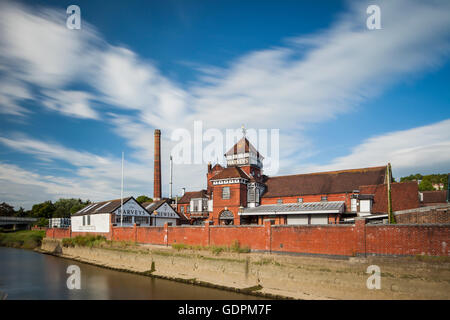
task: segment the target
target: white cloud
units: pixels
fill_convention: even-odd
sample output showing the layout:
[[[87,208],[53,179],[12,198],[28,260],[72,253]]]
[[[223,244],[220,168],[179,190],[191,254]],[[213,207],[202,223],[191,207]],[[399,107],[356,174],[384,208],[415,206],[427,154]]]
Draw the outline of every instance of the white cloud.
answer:
[[[54,110],[66,115],[73,117],[88,119],[99,119],[99,114],[90,106],[90,102],[93,98],[92,95],[85,92],[80,91],[62,90],[48,90],[44,91],[45,97],[42,102],[43,105],[51,110]]]
[[[440,122],[407,130],[397,131],[370,138],[353,148],[350,154],[345,156],[334,159],[328,164],[319,166],[314,165],[298,168],[301,171],[312,172],[364,167],[385,165],[389,162],[392,164],[393,174],[397,177],[408,175],[412,173],[420,173],[424,174],[450,172],[450,118]]]
[[[184,88],[165,77],[151,61],[145,60],[129,49],[108,44],[86,21],[80,31],[66,29],[65,24],[65,13],[43,8],[33,9],[7,3],[0,6],[0,70],[6,74],[11,89],[0,91],[1,112],[21,116],[27,111],[19,102],[30,98],[48,108],[67,116],[110,121],[115,134],[124,138],[134,151],[128,164],[129,180],[135,190],[151,190],[153,145],[153,131],[155,127],[162,129],[164,138],[168,138],[172,129],[183,127],[191,130],[194,120],[203,120],[205,128],[237,128],[244,122],[247,128],[281,128],[280,154],[283,173],[316,151],[310,144],[305,126],[311,123],[325,122],[353,109],[393,84],[437,67],[448,57],[450,41],[450,2],[398,1],[378,1],[382,11],[382,30],[367,31],[365,24],[367,3],[357,2],[325,32],[291,39],[286,45],[248,53],[221,69],[213,67],[197,83]],[[58,160],[64,161],[78,168],[74,173],[81,186],[107,193],[108,188],[116,188],[120,162],[117,157],[96,155],[71,149],[67,147],[26,137],[0,137],[0,141],[8,147],[47,161]],[[349,156],[336,159],[326,167],[346,168],[390,161],[400,168],[415,168],[426,161],[417,157],[417,149],[437,160],[428,160],[434,166],[440,166],[446,158],[437,156],[448,149],[446,142],[437,143],[434,136],[427,140],[417,140],[418,146],[398,140],[395,145],[369,140],[365,142]],[[204,166],[178,167],[178,187],[196,188],[204,185]],[[112,116],[92,107],[92,100],[129,112],[128,116]],[[74,81],[87,86],[90,93],[69,89]],[[167,159],[172,143],[165,139],[163,143],[163,159]],[[30,85],[36,86],[40,94],[34,96],[25,89]],[[378,150],[377,156],[366,149],[366,144]],[[167,162],[163,161],[163,176],[167,178]],[[322,167],[311,165],[310,169]]]

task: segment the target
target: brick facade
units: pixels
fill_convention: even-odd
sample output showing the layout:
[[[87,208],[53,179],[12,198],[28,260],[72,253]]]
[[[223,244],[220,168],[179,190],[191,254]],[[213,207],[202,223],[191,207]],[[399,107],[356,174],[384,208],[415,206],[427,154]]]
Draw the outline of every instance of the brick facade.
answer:
[[[436,206],[424,207],[408,210],[404,210],[395,212],[395,219],[398,224],[450,224],[450,204]]]

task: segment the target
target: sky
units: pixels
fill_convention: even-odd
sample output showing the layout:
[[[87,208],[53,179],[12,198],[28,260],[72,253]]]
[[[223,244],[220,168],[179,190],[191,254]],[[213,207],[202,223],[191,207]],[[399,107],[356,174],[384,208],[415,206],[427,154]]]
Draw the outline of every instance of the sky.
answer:
[[[162,170],[163,196],[169,196],[169,158],[179,141],[174,140],[175,132],[187,132],[195,141],[194,124],[201,123],[204,131],[225,135],[226,130],[263,130],[280,132],[277,143],[271,145],[267,161],[273,156],[272,148],[278,149],[279,166],[269,175],[279,175],[359,168],[392,164],[394,178],[417,173],[445,173],[450,171],[450,1],[273,1],[227,0],[193,1],[53,1],[0,1],[0,201],[29,209],[34,203],[72,197],[96,201],[120,198],[121,154],[125,153],[124,176],[124,195],[153,195],[153,134],[156,127],[162,131]],[[206,186],[207,161],[224,163],[224,159],[216,154],[203,156],[201,163],[174,163],[173,195],[181,195],[181,189],[198,190]],[[371,3],[380,6],[381,29],[369,30],[365,24],[370,15],[365,11]],[[81,29],[68,29],[66,7],[77,4],[81,12]],[[231,144],[224,141],[223,152]]]

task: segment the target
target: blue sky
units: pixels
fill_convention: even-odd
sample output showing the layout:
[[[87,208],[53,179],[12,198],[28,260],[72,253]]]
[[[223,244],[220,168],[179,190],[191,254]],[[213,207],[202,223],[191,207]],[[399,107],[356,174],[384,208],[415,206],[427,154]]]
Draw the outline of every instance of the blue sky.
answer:
[[[153,194],[153,129],[162,129],[163,193],[168,194],[168,158],[175,143],[170,137],[174,130],[183,128],[192,131],[194,121],[202,121],[204,127],[219,130],[238,129],[243,125],[256,129],[279,129],[280,166],[277,174],[290,174],[383,165],[391,161],[395,177],[418,173],[441,173],[450,171],[450,91],[447,87],[450,79],[450,4],[446,1],[380,1],[382,30],[368,30],[366,8],[373,2],[329,1],[117,1],[109,3],[89,0],[75,3],[60,1],[2,2],[0,14],[0,201],[28,208],[36,202],[63,197],[77,197],[94,200],[105,200],[120,197],[120,159],[122,150],[126,156],[125,195]],[[192,191],[205,186],[206,162],[202,164],[176,164],[174,168],[174,194],[179,193],[182,186]],[[66,7],[76,3],[81,8],[82,30],[66,29]]]

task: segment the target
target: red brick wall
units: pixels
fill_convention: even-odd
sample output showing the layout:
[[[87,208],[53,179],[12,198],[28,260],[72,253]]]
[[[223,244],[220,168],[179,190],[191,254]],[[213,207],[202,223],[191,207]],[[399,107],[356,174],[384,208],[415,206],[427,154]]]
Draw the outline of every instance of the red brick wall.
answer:
[[[265,242],[264,227],[260,226],[210,226],[210,245],[224,246],[231,245],[237,240],[242,247],[246,246],[254,250],[265,250]]]
[[[136,233],[136,241],[139,243],[161,244],[165,243],[164,242],[164,238],[165,234],[164,227],[137,227]]]
[[[297,226],[278,225],[271,225],[269,221],[264,222],[264,226],[209,226],[208,222],[204,227],[170,227],[166,225],[162,227],[112,227],[112,240],[119,240],[134,241],[142,243],[163,244],[170,245],[174,243],[181,243],[195,245],[213,245],[230,246],[236,240],[243,246],[247,246],[254,250],[260,250],[278,252],[348,256],[370,254],[393,255],[415,255],[420,254],[449,256],[450,232],[450,225],[366,225],[364,220],[357,220],[354,225]],[[70,229],[47,229],[47,237],[54,238],[65,238],[70,237]],[[71,233],[73,237],[81,233]]]
[[[399,212],[395,212],[395,217],[396,223],[401,224],[450,224],[450,205],[442,205],[435,207],[423,207]]]
[[[335,225],[323,226],[276,226],[272,227],[271,251],[307,253],[318,254],[351,256],[357,252],[357,240],[354,226]]]
[[[374,253],[378,254],[401,255],[416,255],[420,254],[433,255],[440,255],[449,256],[449,251],[448,246],[450,242],[450,225],[445,226],[403,225],[394,225],[374,226],[366,225],[366,252],[369,254]]]
[[[168,227],[168,244],[181,243],[191,245],[199,245],[208,246],[208,229],[201,226],[193,226],[191,227]]]

